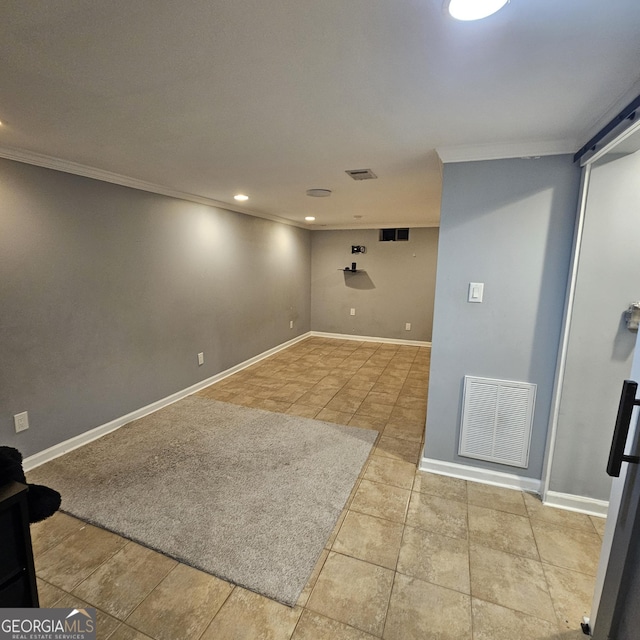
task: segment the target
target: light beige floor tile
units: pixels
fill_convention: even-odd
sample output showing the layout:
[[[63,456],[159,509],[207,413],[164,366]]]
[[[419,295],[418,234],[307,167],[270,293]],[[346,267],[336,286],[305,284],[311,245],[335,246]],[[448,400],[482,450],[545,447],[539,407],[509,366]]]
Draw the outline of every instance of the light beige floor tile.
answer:
[[[297,623],[302,611],[300,607],[291,608],[237,586],[233,591],[202,636],[202,640],[247,640],[251,639],[278,640],[289,640]]]
[[[467,515],[467,504],[458,501],[441,498],[427,494],[413,491],[411,497],[406,521],[407,525],[420,528],[439,534],[466,540],[468,536]]]
[[[439,640],[472,640],[470,596],[400,574],[396,574],[383,636],[387,640],[400,640],[433,638]]]
[[[114,534],[90,525],[84,525],[81,529],[65,538],[63,542],[47,551],[35,559],[37,575],[44,580],[69,592],[124,546],[128,541]]]
[[[104,640],[111,637],[111,634],[118,628],[120,621],[104,612],[96,608],[96,635],[99,640]],[[55,608],[67,608],[71,609],[75,608],[79,609],[93,606],[71,594],[67,594],[56,603]]]
[[[275,400],[268,398],[256,398],[252,405],[253,408],[257,408],[277,413],[286,413],[290,407],[292,403]]]
[[[473,640],[514,640],[522,638],[528,640],[561,640],[557,634],[558,630],[554,623],[475,598],[472,598],[473,627]]]
[[[305,606],[309,598],[314,587],[320,572],[329,554],[329,549],[323,549],[319,559],[316,563],[314,569],[298,599],[297,606],[301,607]]]
[[[349,508],[352,510],[400,523],[404,523],[411,492],[407,490],[366,480],[363,479]]]
[[[510,513],[475,506],[470,504],[468,508],[470,539],[475,542],[484,546],[527,557],[535,560],[539,559],[536,543],[528,518]]]
[[[300,417],[313,418],[320,412],[320,408],[308,406],[308,405],[294,403],[288,408],[286,413],[291,415],[295,415]]]
[[[297,404],[302,404],[310,406],[323,408],[334,396],[337,392],[337,389],[322,389],[316,390],[315,387],[304,394],[297,400]]]
[[[384,370],[372,388],[371,393],[399,393],[404,383],[404,379],[390,375]]]
[[[238,394],[234,391],[230,391],[223,388],[216,388],[216,385],[212,385],[214,386],[205,389],[195,394],[199,396],[224,402],[228,402],[233,403]]]
[[[333,551],[391,569],[395,570],[403,532],[403,525],[353,511],[349,511],[332,546]]]
[[[539,520],[553,524],[577,529],[591,533],[595,532],[595,528],[591,520],[588,515],[554,507],[543,505],[539,497],[529,493],[523,493],[523,495],[529,516],[533,520]]]
[[[80,530],[85,524],[85,523],[73,517],[61,512],[57,512],[49,518],[41,522],[32,524],[30,528],[31,537],[34,556],[38,556],[60,543],[68,536]]]
[[[376,430],[382,432],[386,424],[386,419],[363,415],[358,413],[356,413],[350,420],[348,424],[351,426]]]
[[[358,373],[347,383],[343,389],[357,389],[369,392],[373,386],[378,376],[375,374],[362,374]]]
[[[374,451],[375,455],[386,457],[410,463],[414,466],[414,470],[420,458],[421,448],[419,443],[393,438],[386,436],[382,436],[379,441]]]
[[[542,564],[554,607],[558,616],[558,620],[562,627],[568,629],[579,629],[583,616],[589,616],[591,607],[595,583],[595,577],[546,564]]]
[[[606,522],[606,518],[602,517],[590,516],[589,517],[597,533],[603,538],[605,530]]]
[[[343,387],[349,381],[350,377],[348,374],[331,374],[327,375],[317,382],[313,389],[332,389],[336,391],[336,392]]]
[[[412,409],[416,409],[425,410],[427,398],[425,393],[424,398],[419,398],[412,396],[405,395],[402,393],[400,393],[396,401],[396,405],[407,408]]]
[[[374,454],[370,460],[363,478],[372,481],[395,486],[410,490],[412,487],[416,468],[414,464],[391,459],[386,457],[378,456]]]
[[[338,424],[347,425],[353,416],[353,414],[341,411],[332,410],[330,409],[324,408],[316,415],[315,419],[317,420],[335,423]]]
[[[421,471],[417,471],[415,477],[413,490],[416,491],[429,494],[446,499],[455,500],[466,503],[467,499],[467,481],[460,479]]]
[[[371,634],[379,636],[382,632],[393,581],[394,571],[343,555],[331,552],[321,572],[306,607],[311,610]]]
[[[132,628],[125,624],[121,624],[115,631],[112,635],[109,636],[109,640],[154,640],[148,636]]]
[[[188,640],[199,638],[231,593],[233,589],[233,585],[188,566],[179,563],[150,594],[126,620],[128,624],[158,640],[173,640],[177,638]],[[176,594],[179,594],[180,602],[177,607]]]
[[[490,508],[495,510],[508,512],[517,515],[528,517],[528,513],[524,501],[522,491],[514,490],[473,482],[469,482],[467,486],[468,498],[469,503],[477,506]]]
[[[469,555],[468,541],[449,537],[409,526],[405,526],[397,567],[398,572],[441,586],[468,594],[470,593]]]
[[[310,386],[292,382],[286,384],[279,389],[272,391],[268,397],[274,400],[286,402],[290,403],[294,403],[310,389]]]
[[[66,592],[50,584],[39,578],[36,578],[39,602],[40,608],[50,608],[54,607],[55,603],[65,596]]]
[[[591,532],[565,527],[561,527],[544,521],[532,520],[531,523],[541,560],[546,563],[592,575],[596,574],[601,546],[601,539],[595,531]]]
[[[556,617],[542,567],[540,562],[471,543],[470,554],[471,593],[475,597],[555,623]]]
[[[350,394],[346,392],[338,392],[327,404],[325,408],[329,410],[354,414],[362,404],[363,398],[356,391],[356,394]]]
[[[330,550],[334,542],[345,519],[348,512],[348,510],[346,507],[341,513],[337,521],[335,526],[325,545],[325,549]]]
[[[376,637],[350,626],[308,610],[305,610],[302,615],[291,640],[375,640]]]
[[[418,424],[409,424],[403,421],[389,420],[386,425],[383,432],[384,436],[408,440],[415,442],[421,442],[424,436],[424,431],[425,427],[424,423]]]
[[[395,421],[403,422],[407,424],[415,425],[416,424],[422,427],[424,427],[426,419],[426,407],[418,409],[403,407],[405,406],[395,405],[390,416],[390,420]]]
[[[366,400],[371,403],[395,406],[399,394],[399,390],[393,390],[395,391],[379,392],[372,391],[367,395]]]
[[[134,609],[176,565],[176,561],[133,542],[128,542],[123,548],[105,562],[93,573],[72,590],[75,595],[121,620],[125,619]]]
[[[393,409],[393,405],[382,404],[370,401],[365,399],[360,406],[357,412],[359,414],[388,420]]]
[[[424,400],[427,398],[428,388],[428,384],[412,384],[411,381],[406,381],[402,388],[400,392],[400,396],[418,398]]]

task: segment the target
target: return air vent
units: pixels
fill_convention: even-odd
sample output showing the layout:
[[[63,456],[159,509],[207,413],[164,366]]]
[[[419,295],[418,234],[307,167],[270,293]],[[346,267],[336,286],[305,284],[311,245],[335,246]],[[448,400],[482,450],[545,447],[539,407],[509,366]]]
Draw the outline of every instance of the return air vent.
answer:
[[[371,169],[359,169],[357,170],[347,170],[346,173],[355,180],[361,180],[378,179]]]
[[[409,241],[409,228],[403,228],[401,229],[381,229],[379,235],[379,241],[385,242],[390,241]]]
[[[528,466],[529,450],[536,392],[536,384],[465,376],[463,408],[459,455],[524,468]]]

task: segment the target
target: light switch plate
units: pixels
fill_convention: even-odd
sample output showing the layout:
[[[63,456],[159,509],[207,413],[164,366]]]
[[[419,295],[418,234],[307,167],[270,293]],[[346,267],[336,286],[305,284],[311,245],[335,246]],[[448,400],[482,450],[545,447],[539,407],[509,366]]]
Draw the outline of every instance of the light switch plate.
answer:
[[[479,303],[483,302],[483,297],[484,283],[480,283],[471,282],[469,285],[468,298],[468,302]]]

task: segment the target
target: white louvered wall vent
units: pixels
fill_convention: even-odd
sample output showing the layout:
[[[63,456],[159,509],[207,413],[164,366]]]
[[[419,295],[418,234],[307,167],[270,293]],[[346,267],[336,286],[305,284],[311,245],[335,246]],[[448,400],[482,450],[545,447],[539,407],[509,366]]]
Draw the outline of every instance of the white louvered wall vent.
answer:
[[[459,455],[524,468],[528,466],[529,450],[536,392],[536,384],[465,376],[462,422]]]

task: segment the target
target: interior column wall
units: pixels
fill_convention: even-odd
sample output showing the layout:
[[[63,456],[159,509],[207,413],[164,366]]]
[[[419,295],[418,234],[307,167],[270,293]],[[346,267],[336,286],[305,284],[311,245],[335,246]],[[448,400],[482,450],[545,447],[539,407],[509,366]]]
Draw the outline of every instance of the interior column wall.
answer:
[[[513,159],[445,164],[444,173],[429,395],[424,457],[429,460],[454,463],[537,479],[541,477],[573,239],[580,175],[570,156],[552,156],[538,159]],[[537,388],[528,468],[524,469],[460,456],[458,450],[462,410],[462,394],[465,375],[535,383]],[[467,302],[469,282],[484,282],[484,301],[480,304]]]

